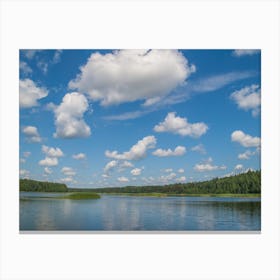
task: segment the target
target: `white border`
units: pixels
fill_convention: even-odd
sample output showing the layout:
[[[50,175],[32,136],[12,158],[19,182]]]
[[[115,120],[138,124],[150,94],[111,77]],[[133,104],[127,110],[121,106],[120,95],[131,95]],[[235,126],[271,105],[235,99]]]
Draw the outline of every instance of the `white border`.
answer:
[[[279,264],[279,221],[279,166],[279,49],[279,2],[266,0],[252,1],[156,1],[149,2],[93,1],[10,1],[6,0],[1,2],[1,120],[1,247],[1,279],[180,279],[280,279]],[[101,234],[87,235],[73,234],[19,234],[18,225],[18,49],[25,48],[148,48],[253,48],[262,49],[262,234],[217,234],[161,234],[157,235]]]

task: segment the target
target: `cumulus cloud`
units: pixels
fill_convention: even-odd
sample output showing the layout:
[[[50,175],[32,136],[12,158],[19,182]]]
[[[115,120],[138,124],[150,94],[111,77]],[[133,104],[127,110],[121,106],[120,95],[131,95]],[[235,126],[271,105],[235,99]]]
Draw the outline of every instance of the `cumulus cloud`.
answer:
[[[83,118],[84,113],[88,110],[88,103],[86,98],[82,94],[75,92],[71,93],[67,93],[64,97],[60,105],[54,109],[55,117],[56,133],[55,131],[54,137],[63,138],[71,138],[88,137],[91,133],[90,127],[86,124]]]
[[[75,79],[69,82],[69,88],[74,89],[78,89],[80,92],[88,94],[91,99],[95,101],[101,101],[101,105],[105,106],[140,100],[145,100],[144,106],[151,106],[170,93],[176,87],[184,83],[189,76],[195,71],[195,66],[189,64],[187,60],[182,53],[176,50],[121,50],[108,53],[103,55],[97,52],[92,54],[85,65],[80,68],[81,72]]]
[[[75,176],[76,174],[76,172],[72,169],[74,168],[68,167],[63,167],[61,170],[62,173],[67,176]]]
[[[184,173],[185,172],[183,168],[180,168],[180,170],[179,168],[177,172],[180,173]]]
[[[20,169],[19,172],[20,177],[23,178],[29,178],[30,174],[30,171],[22,169]]]
[[[131,162],[127,161],[125,161],[121,163],[120,166],[122,168],[132,168],[134,166]]]
[[[191,148],[191,151],[197,152],[201,154],[206,154],[206,151],[203,145],[202,144],[198,144],[200,145],[197,145]]]
[[[123,176],[116,179],[120,182],[129,182],[129,179]]]
[[[245,87],[232,93],[230,96],[231,99],[235,101],[235,102],[238,106],[238,108],[245,110],[245,111],[252,110],[252,115],[255,116],[260,112],[261,96],[261,90],[259,86],[254,84],[253,85]]]
[[[173,173],[168,173],[170,174],[160,176],[158,180],[160,181],[158,182],[164,183],[168,183],[176,178],[176,173],[172,172]]]
[[[255,54],[260,53],[260,50],[256,49],[236,49],[238,50],[234,50],[232,54],[233,54],[233,56],[239,57],[244,56],[248,56],[248,55],[250,56]]]
[[[44,159],[39,161],[39,165],[44,166],[54,166],[58,165],[58,160],[57,158],[47,157]]]
[[[231,141],[236,142],[245,147],[259,147],[261,143],[261,141],[259,137],[253,137],[249,135],[244,133],[243,131],[239,130],[235,131],[231,134]]]
[[[71,177],[65,177],[67,178],[63,178],[59,180],[64,183],[68,183],[75,182],[73,178]]]
[[[237,164],[234,169],[237,170],[242,170],[243,169],[243,165],[241,164]]]
[[[131,173],[133,176],[137,176],[141,175],[142,169],[139,168],[135,168],[131,170]]]
[[[114,160],[110,161],[109,164],[108,162],[104,168],[104,172],[107,173],[112,169],[116,167],[118,163],[118,161]]]
[[[20,158],[20,163],[25,163],[26,161],[26,159],[22,158]]]
[[[26,126],[22,128],[22,131],[26,137],[26,140],[29,142],[34,143],[38,143],[42,141],[42,138],[41,138],[39,133],[37,127],[33,126]]]
[[[45,166],[44,171],[46,174],[52,174],[52,170],[50,168],[46,167]]]
[[[176,117],[176,113],[175,112],[171,112],[166,116],[165,120],[154,127],[154,131],[159,132],[168,132],[181,135],[184,136],[191,136],[189,137],[197,138],[205,134],[208,129],[208,126],[204,123],[203,122],[197,123],[192,123],[194,124],[188,123],[188,122],[187,118]]]
[[[147,136],[140,140],[134,145],[133,145],[129,151],[122,153],[117,152],[119,151],[112,151],[112,152],[107,150],[105,153],[106,157],[121,160],[139,160],[145,157],[146,157],[148,148],[149,149],[154,148],[154,147],[156,143],[156,138],[153,136]]]
[[[213,162],[212,158],[209,158],[209,159],[202,163],[198,164],[197,163],[194,167],[194,170],[200,172],[210,171],[219,170],[225,170],[227,167],[223,165],[221,166],[213,165],[212,162]]]
[[[19,80],[19,104],[21,108],[29,108],[34,106],[38,106],[38,100],[43,98],[47,96],[48,95],[48,91],[46,88],[37,86],[32,80],[29,79]]]
[[[186,177],[184,176],[182,176],[178,178],[177,177],[176,182],[183,183],[186,181]]]
[[[43,145],[42,148],[42,152],[46,154],[46,156],[51,157],[62,157],[64,155],[61,149],[59,148],[47,147],[49,146]]]
[[[77,160],[81,160],[86,158],[86,155],[83,153],[77,153],[79,154],[75,154],[71,157]]]
[[[254,152],[252,152],[249,150],[245,151],[244,153],[238,154],[238,159],[243,160],[248,160],[253,154],[254,156]]]
[[[173,169],[172,168],[168,168],[163,171],[167,173],[173,172]]]
[[[153,155],[160,157],[178,156],[181,156],[185,154],[186,152],[186,148],[182,146],[177,146],[173,152],[171,149],[164,150],[162,149],[157,149],[157,150],[153,152]]]
[[[39,161],[39,165],[44,166],[54,166],[58,165],[58,158],[63,156],[64,155],[60,148],[56,148],[50,147],[43,145],[42,148],[42,152],[46,155],[45,159]]]

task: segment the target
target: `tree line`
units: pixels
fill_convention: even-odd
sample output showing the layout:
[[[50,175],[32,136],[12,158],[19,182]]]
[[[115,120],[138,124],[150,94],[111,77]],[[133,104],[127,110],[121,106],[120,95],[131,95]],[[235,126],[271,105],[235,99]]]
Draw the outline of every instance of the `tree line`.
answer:
[[[155,193],[178,194],[250,194],[252,193],[257,194],[261,193],[261,171],[249,171],[246,173],[240,174],[228,177],[220,178],[215,178],[211,180],[207,181],[186,183],[179,183],[161,186],[153,185],[155,186],[130,186],[122,187],[106,188],[102,188],[94,189],[95,192],[100,193]]]
[[[222,178],[217,178],[207,181],[184,183],[168,184],[170,185],[136,186],[117,187],[107,188],[97,188],[93,189],[81,188],[67,188],[66,184],[38,181],[26,179],[20,179],[20,191],[45,192],[83,192],[110,193],[155,193],[178,194],[254,194],[261,194],[261,171],[247,171],[249,172]]]
[[[67,192],[68,190],[67,186],[65,184],[49,182],[38,181],[34,180],[26,179],[20,179],[20,191],[39,192]]]

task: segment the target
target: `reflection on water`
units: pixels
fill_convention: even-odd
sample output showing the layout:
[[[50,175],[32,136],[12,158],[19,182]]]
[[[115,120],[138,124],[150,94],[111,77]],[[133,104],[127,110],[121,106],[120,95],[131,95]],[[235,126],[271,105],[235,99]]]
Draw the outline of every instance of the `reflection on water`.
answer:
[[[166,197],[162,198],[154,197],[139,197],[125,196],[103,195],[101,199],[85,200],[55,199],[48,194],[28,193],[21,193],[20,208],[20,230],[112,230],[116,231],[140,230],[173,231],[198,230],[207,231],[224,230],[228,231],[245,230],[261,230],[261,203],[259,198],[225,198],[203,197]]]

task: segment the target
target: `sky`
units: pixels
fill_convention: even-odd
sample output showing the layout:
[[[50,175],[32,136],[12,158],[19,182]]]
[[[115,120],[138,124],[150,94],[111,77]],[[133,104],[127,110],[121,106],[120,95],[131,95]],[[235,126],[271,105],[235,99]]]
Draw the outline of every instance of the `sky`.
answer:
[[[150,185],[161,185],[208,180],[212,178],[228,176],[254,170],[260,170],[261,118],[261,52],[257,50],[163,50],[20,50],[19,73],[20,146],[19,154],[20,170],[19,178],[65,183],[68,187],[87,188]]]

